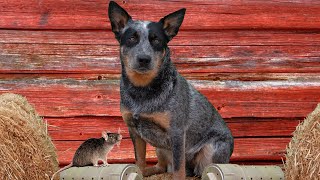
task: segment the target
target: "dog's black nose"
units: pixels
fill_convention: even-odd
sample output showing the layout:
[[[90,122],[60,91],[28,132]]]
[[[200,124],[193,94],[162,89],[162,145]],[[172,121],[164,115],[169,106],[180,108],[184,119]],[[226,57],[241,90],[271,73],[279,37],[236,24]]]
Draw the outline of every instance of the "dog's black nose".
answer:
[[[137,58],[138,62],[140,66],[145,66],[149,65],[151,61],[151,57],[147,55],[139,55]]]

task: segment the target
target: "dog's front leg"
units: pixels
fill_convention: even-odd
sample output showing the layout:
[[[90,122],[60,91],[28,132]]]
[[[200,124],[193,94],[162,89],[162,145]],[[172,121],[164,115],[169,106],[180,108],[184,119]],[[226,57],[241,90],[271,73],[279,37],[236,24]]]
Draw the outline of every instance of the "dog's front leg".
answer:
[[[134,147],[135,156],[136,164],[140,169],[143,173],[146,166],[146,142],[138,135],[134,131],[129,128],[130,137],[131,137]]]
[[[185,168],[185,133],[183,130],[179,129],[176,129],[171,132],[171,135],[172,149],[173,163],[173,179],[176,180],[181,180],[185,179],[186,175]]]

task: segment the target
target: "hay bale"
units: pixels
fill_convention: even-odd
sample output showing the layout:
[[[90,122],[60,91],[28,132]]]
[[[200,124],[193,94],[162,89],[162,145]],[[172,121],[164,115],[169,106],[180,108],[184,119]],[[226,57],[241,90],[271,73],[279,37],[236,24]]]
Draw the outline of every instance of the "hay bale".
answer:
[[[303,179],[314,180],[319,179],[320,175],[320,104],[318,104],[317,108],[310,114],[308,116],[303,122],[299,124],[293,134],[293,137],[287,148],[286,160],[285,169],[285,178],[288,180],[299,180]]]
[[[29,104],[25,98],[19,95],[7,93],[0,95],[0,153],[1,157],[0,166],[0,179],[13,179],[20,180],[24,179],[44,180],[49,178],[58,168],[58,164],[57,157],[54,146],[50,138],[47,133],[47,126],[37,114],[33,107]]]

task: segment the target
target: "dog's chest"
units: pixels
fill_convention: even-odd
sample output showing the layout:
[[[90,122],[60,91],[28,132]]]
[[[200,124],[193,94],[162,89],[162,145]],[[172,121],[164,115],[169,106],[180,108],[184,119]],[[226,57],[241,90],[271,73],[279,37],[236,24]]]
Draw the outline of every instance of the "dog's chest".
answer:
[[[147,142],[151,144],[153,146],[167,149],[170,148],[170,142],[167,130],[170,128],[170,117],[171,117],[169,112],[162,112],[146,113],[142,113],[137,116],[139,117],[133,117],[133,115],[132,111],[122,107],[121,110],[122,116],[123,118],[130,130],[134,132]]]
[[[134,117],[134,112],[125,107],[121,106],[121,113],[123,118],[127,125],[131,125],[139,123],[145,123],[145,124],[158,126],[158,128],[160,128],[164,130],[166,130],[170,127],[170,123],[171,119],[170,112],[166,111],[162,112],[142,113],[140,113],[136,115],[138,117]]]

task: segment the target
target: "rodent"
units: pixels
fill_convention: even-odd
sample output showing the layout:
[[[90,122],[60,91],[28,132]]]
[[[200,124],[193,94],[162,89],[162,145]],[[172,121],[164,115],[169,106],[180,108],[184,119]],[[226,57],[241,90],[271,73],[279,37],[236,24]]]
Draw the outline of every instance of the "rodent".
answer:
[[[100,138],[91,138],[83,142],[76,151],[70,164],[62,168],[53,174],[51,180],[53,180],[55,175],[58,173],[71,167],[76,167],[91,166],[91,165],[95,166],[99,166],[97,161],[102,160],[103,162],[103,166],[108,166],[107,159],[108,154],[114,146],[116,144],[120,145],[119,144],[123,136],[119,133],[110,133],[107,131],[103,131],[102,133],[102,137]]]

